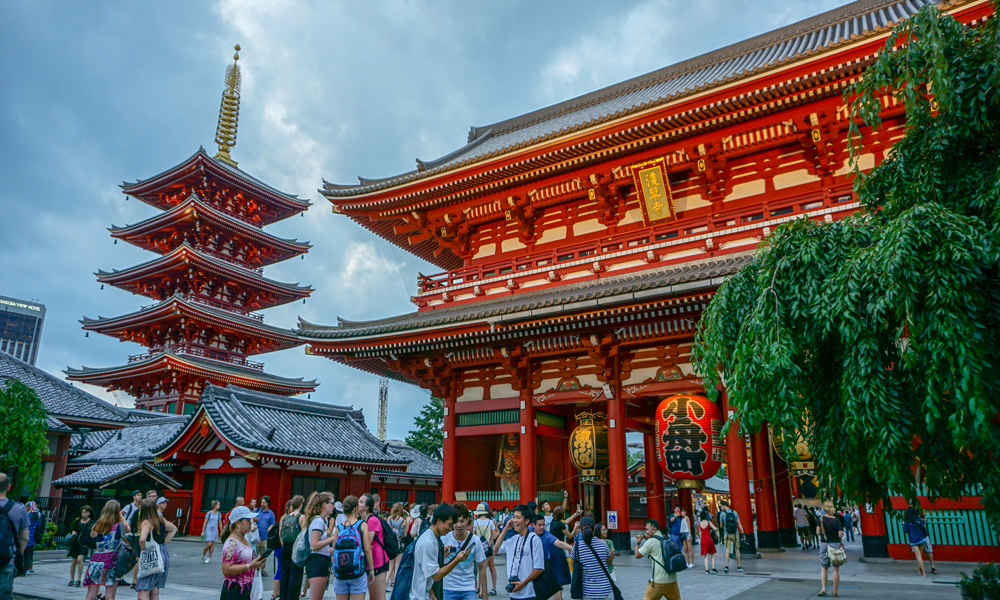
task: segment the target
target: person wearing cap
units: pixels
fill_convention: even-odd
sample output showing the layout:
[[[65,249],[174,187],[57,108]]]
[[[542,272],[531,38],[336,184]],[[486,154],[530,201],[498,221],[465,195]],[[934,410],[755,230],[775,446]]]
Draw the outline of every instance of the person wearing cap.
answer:
[[[415,540],[419,538],[422,533],[429,527],[430,523],[428,520],[428,509],[426,504],[420,504],[413,507],[410,512],[411,522],[408,532],[410,536]]]
[[[159,497],[156,501],[156,509],[160,516],[164,518],[164,513],[167,507],[168,503],[168,499],[165,497]]]
[[[230,513],[231,532],[223,547],[222,568],[224,579],[220,600],[250,600],[255,581],[260,577],[260,570],[266,562],[266,558],[257,555],[254,549],[245,536],[250,531],[253,520],[259,515],[244,506],[237,506]]]
[[[490,573],[493,585],[489,592],[490,596],[496,596],[497,576],[497,572],[495,564],[495,557],[492,552],[493,546],[499,531],[497,525],[491,517],[491,513],[487,502],[481,502],[474,511],[475,519],[473,522],[473,534],[477,536],[483,544],[484,550],[488,550],[487,561],[487,567]]]
[[[341,525],[345,522],[347,517],[344,513],[344,507],[342,501],[336,501],[334,504],[334,508],[336,512],[336,516],[334,521],[334,525],[337,526]]]

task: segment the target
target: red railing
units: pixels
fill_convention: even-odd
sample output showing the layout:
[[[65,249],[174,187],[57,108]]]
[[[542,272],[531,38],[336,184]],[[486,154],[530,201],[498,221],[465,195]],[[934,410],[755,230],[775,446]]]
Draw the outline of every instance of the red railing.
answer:
[[[175,354],[183,354],[250,368],[259,371],[263,371],[263,363],[247,360],[244,356],[223,350],[187,343],[182,343],[167,346],[166,349]],[[155,348],[146,353],[129,356],[129,363],[145,360],[161,353],[163,348]]]
[[[241,267],[248,270],[253,271],[259,274],[263,274],[263,268],[257,267],[253,267],[248,264],[233,257],[202,245],[195,245],[194,248],[200,252],[206,254],[215,258]]]
[[[236,306],[224,303],[196,294],[182,294],[181,298],[187,301],[194,302],[220,309],[263,322],[265,316],[260,313],[254,313]],[[159,302],[155,304],[145,305],[140,307],[141,310],[147,310],[159,306]]]
[[[421,294],[455,286],[470,285],[481,280],[505,276],[516,278],[519,272],[542,268],[558,269],[564,264],[586,259],[595,261],[608,254],[641,249],[646,246],[672,241],[676,242],[713,232],[726,235],[736,228],[764,221],[803,214],[825,208],[835,208],[851,202],[854,198],[850,183],[822,191],[801,194],[752,206],[725,210],[715,214],[704,214],[652,227],[642,228],[610,237],[559,247],[555,249],[468,267],[418,278],[418,287]]]

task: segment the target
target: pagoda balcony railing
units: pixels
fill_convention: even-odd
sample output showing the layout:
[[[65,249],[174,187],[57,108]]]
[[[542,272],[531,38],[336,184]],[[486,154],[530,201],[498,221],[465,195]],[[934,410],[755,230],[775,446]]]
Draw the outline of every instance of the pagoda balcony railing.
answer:
[[[536,278],[539,270],[551,270],[561,275],[563,271],[578,271],[582,266],[601,260],[609,264],[640,258],[653,246],[674,246],[746,230],[757,230],[809,214],[823,212],[825,208],[831,211],[849,210],[848,206],[854,199],[850,183],[846,183],[820,192],[810,192],[739,208],[727,209],[716,213],[702,214],[595,240],[558,247],[548,251],[534,252],[529,256],[518,256],[431,275],[418,277],[418,294],[422,301],[453,287],[463,288],[470,287],[484,280],[516,279],[530,274]]]
[[[214,258],[236,265],[248,270],[253,271],[259,274],[263,274],[263,268],[259,267],[253,267],[246,263],[226,254],[200,244],[193,247],[200,252],[211,256]]]
[[[129,356],[129,363],[145,360],[157,355],[166,350],[176,354],[188,355],[229,364],[233,364],[263,372],[264,363],[247,360],[244,356],[224,350],[188,343],[171,344],[163,348],[154,348],[146,353]]]
[[[230,304],[218,301],[199,294],[183,294],[183,299],[189,301],[220,309],[263,322],[265,316],[261,313],[255,313],[240,307]]]

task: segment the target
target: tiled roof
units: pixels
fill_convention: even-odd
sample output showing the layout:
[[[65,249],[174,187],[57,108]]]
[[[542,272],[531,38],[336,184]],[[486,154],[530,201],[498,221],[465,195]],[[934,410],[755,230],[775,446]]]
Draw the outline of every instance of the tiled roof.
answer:
[[[395,186],[538,143],[542,141],[659,105],[775,67],[783,63],[801,60],[838,46],[876,35],[914,14],[931,0],[859,0],[830,11],[714,51],[554,105],[490,125],[471,128],[468,145],[438,159],[418,162],[420,169],[385,179],[361,179],[360,185],[327,184],[321,192],[328,197],[357,195]]]
[[[643,271],[505,296],[492,300],[481,300],[455,306],[407,314],[374,321],[353,322],[340,319],[337,326],[316,325],[300,319],[298,334],[309,340],[352,338],[391,332],[397,332],[477,320],[513,320],[573,311],[586,307],[601,306],[691,291],[720,284],[723,278],[736,272],[752,259],[752,253],[743,253],[735,256]]]
[[[38,368],[4,353],[0,353],[0,381],[8,379],[18,379],[37,393],[43,402],[48,413],[62,420],[91,420],[118,423],[124,423],[135,420],[129,411],[115,406],[67,383],[60,379]]]
[[[394,441],[390,441],[388,447],[390,452],[395,455],[411,462],[406,471],[406,476],[438,479],[443,477],[443,462],[437,460],[403,443]],[[376,473],[394,476],[398,476],[400,473],[384,471],[376,471]]]
[[[287,398],[231,386],[223,387],[208,384],[203,393],[199,406],[203,407],[224,436],[238,446],[248,450],[324,460],[381,464],[388,466],[405,466],[410,460],[388,451],[387,445],[370,433],[366,427],[362,411],[347,407]]]
[[[153,460],[155,451],[165,446],[179,434],[190,420],[191,416],[174,416],[144,420],[117,431],[89,433],[86,443],[89,448],[92,444],[95,450],[69,460],[72,463],[95,463],[101,461],[130,459],[135,460]],[[92,437],[96,438],[91,442]]]
[[[180,488],[182,484],[145,462],[139,461],[120,462],[96,464],[70,474],[53,482],[56,487],[79,486],[86,486],[105,487],[127,478],[141,474],[154,479],[166,487],[176,490]]]
[[[47,429],[49,432],[60,433],[71,433],[73,430],[57,419],[49,415],[47,418]]]

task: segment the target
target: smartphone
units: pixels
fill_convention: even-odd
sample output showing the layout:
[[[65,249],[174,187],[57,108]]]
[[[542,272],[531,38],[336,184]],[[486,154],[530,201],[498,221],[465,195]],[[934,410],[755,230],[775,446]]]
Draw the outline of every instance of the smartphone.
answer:
[[[273,553],[274,549],[272,548],[268,548],[261,556],[266,559],[267,558]]]

